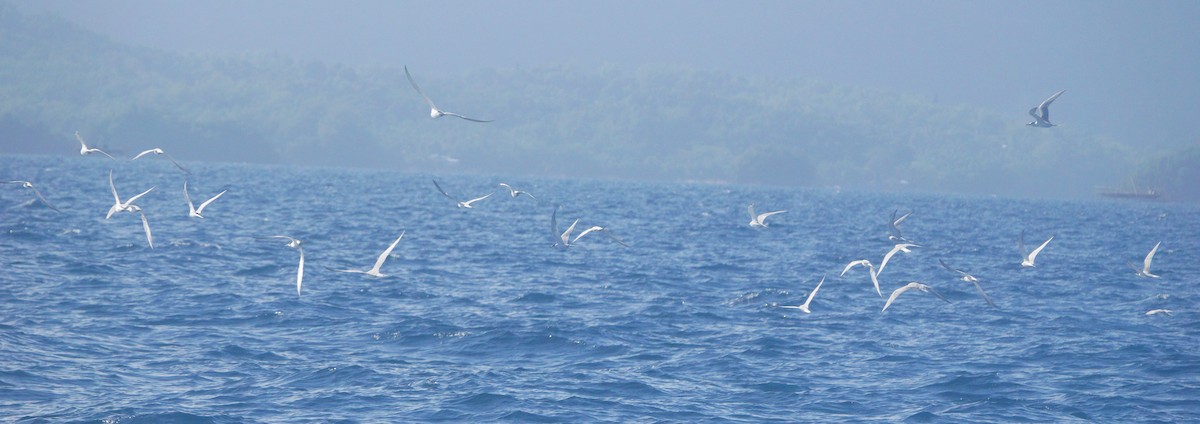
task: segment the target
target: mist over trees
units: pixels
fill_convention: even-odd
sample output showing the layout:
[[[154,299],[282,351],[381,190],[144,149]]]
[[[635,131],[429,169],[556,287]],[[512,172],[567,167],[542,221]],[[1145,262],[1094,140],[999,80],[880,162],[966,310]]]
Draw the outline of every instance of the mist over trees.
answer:
[[[1096,185],[1118,185],[1136,176],[1180,198],[1197,199],[1194,175],[1200,164],[1200,148],[1190,148],[1188,156],[1156,152],[1164,160],[1137,162],[1130,146],[1070,125],[1047,129],[1024,127],[1024,110],[998,112],[892,92],[834,85],[803,78],[752,78],[687,68],[545,67],[522,69],[478,69],[456,74],[426,74],[418,63],[408,64],[419,85],[443,109],[496,122],[481,124],[445,117],[430,120],[427,107],[398,68],[354,68],[264,54],[232,56],[183,55],[117,44],[55,18],[23,15],[0,3],[0,137],[0,153],[74,154],[79,148],[72,134],[78,130],[90,143],[123,153],[161,146],[180,160],[228,161],[388,168],[408,171],[705,181],[1032,196],[1091,196]]]

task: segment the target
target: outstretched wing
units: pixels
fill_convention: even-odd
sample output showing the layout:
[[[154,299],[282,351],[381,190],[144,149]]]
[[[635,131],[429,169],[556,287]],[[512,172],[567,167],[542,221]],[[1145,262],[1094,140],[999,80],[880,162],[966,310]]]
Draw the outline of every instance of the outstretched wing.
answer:
[[[458,200],[446,193],[440,186],[436,180],[433,180],[433,182],[440,193],[444,195],[446,197],[457,202],[458,202]]]
[[[449,112],[443,111],[441,112],[445,115],[457,117],[462,119],[474,122],[484,123],[493,122],[493,120],[484,120],[472,118],[460,114]]]
[[[404,66],[405,73],[408,80],[412,86],[424,99],[427,103],[431,109],[438,109],[428,96],[421,90],[411,75],[406,66]]]
[[[398,238],[392,243],[389,246],[377,259],[372,269],[375,273],[379,273],[382,266],[393,250],[398,244],[404,235],[403,229],[402,232]]]
[[[225,190],[207,200],[202,203],[196,210],[198,214],[202,212],[205,207],[227,192],[229,190]]]

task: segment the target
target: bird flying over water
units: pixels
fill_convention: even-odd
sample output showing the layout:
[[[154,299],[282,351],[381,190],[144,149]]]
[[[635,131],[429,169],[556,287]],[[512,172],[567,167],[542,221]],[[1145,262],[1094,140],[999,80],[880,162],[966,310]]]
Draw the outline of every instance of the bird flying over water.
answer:
[[[380,272],[382,266],[388,258],[393,250],[398,244],[404,235],[405,231],[402,231],[398,238],[394,241],[378,256],[374,265],[371,269],[363,271],[364,270],[339,270],[339,272],[358,273],[370,275],[376,277],[383,277],[387,276]]]
[[[1137,276],[1152,278],[1159,278],[1159,276],[1151,273],[1150,268],[1151,262],[1159,247],[1162,242],[1158,242],[1145,257],[1142,268],[1138,269],[1134,264],[1127,262],[1127,265],[1134,270]]]
[[[1025,125],[1043,128],[1049,128],[1057,125],[1050,122],[1050,117],[1048,108],[1050,104],[1062,94],[1066,91],[1065,90],[1061,90],[1048,98],[1036,107],[1029,110],[1029,113],[1035,120]]]
[[[963,271],[953,268],[952,268],[941,259],[939,259],[939,263],[946,269],[959,274],[962,280],[973,284],[979,293],[987,303],[993,307],[997,307],[982,289],[978,282],[977,278]]]
[[[80,155],[86,155],[94,153],[100,153],[114,160],[116,159],[109,154],[98,148],[89,148],[86,144],[78,131],[76,131],[75,136],[81,145]]]
[[[131,160],[136,160],[146,155],[151,153],[164,156],[173,164],[182,171],[186,174],[191,174],[188,170],[183,167],[168,154],[167,154],[160,148],[154,148],[152,149],[146,150],[133,157]]]
[[[458,207],[463,208],[473,208],[472,204],[476,202],[487,198],[491,196],[495,192],[489,193],[486,195],[469,200],[465,201],[461,201],[453,197],[446,193],[446,191],[442,189],[436,180],[432,180],[439,192],[448,198],[456,202]]]
[[[48,207],[57,212],[61,213],[63,212],[48,202],[38,189],[34,187],[32,183],[28,181],[4,181],[1,183],[8,184],[18,184],[25,188],[31,189],[35,194],[39,201],[40,201]]]
[[[147,219],[144,212],[139,209],[136,211],[139,213],[148,244],[151,249],[154,249],[152,238],[151,230]]]
[[[1024,232],[1022,230],[1019,241],[1019,249],[1023,257],[1023,259],[1021,263],[1022,267],[1034,267],[1035,265],[1036,256],[1043,250],[1054,237],[1053,234],[1042,244],[1031,252],[1026,253],[1023,238],[1024,240]]]
[[[901,216],[897,217],[898,210],[894,210],[890,220],[889,221],[889,240],[896,241],[907,242],[911,241],[903,237],[899,225],[910,216],[914,212],[910,211]]]
[[[579,221],[577,218],[565,231],[560,232],[557,221],[557,211],[562,206],[556,206],[551,218],[551,238],[553,242],[553,246],[564,248],[572,246],[581,238],[585,235],[592,232],[599,232],[604,234],[617,243],[625,247],[630,247],[625,243],[610,233],[604,228],[599,226],[590,227],[571,239],[571,234]]]
[[[184,185],[184,190],[185,198],[188,204],[189,210],[189,217],[196,218],[204,218],[201,214],[205,207],[223,195],[228,190],[224,190],[216,195],[201,203],[200,208],[195,208],[188,192],[187,183],[187,178],[185,178]]]
[[[885,312],[897,297],[903,293],[911,289],[916,289],[923,292],[932,294],[944,301],[948,303],[952,303],[948,299],[936,292],[932,287],[916,282],[911,282],[908,284],[895,290],[890,296],[881,312]]]
[[[921,247],[917,245],[909,243],[901,243],[895,245],[883,258],[881,261],[880,266],[876,272],[876,275],[881,274],[886,265],[893,256],[898,252],[910,253],[911,251],[908,249],[915,247]]]
[[[532,199],[537,200],[533,195],[526,191],[518,190],[515,189],[509,185],[505,183],[499,183],[499,186],[506,188],[509,192],[511,197],[515,198],[519,196],[519,195],[523,195],[527,196]]]
[[[811,291],[806,300],[802,305],[796,306],[780,306],[781,308],[792,309],[798,309],[806,313],[810,313],[809,307],[811,303],[817,292],[825,280],[824,275],[816,287]]]
[[[483,120],[467,117],[463,115],[442,110],[437,107],[432,101],[419,87],[405,66],[404,68],[407,78],[414,89],[424,98],[431,110],[430,113],[431,118],[438,118],[442,116],[454,116],[465,120],[482,123],[492,122],[492,120]]]
[[[297,295],[300,296],[304,270],[304,252],[300,240],[284,235],[276,235],[266,238],[269,239],[282,239],[287,241],[286,247],[294,248],[298,250],[300,254],[296,282]]]
[[[853,261],[846,265],[840,276],[842,276],[855,266],[864,266],[868,268],[872,282],[880,297],[882,298],[882,294],[880,288],[877,278],[877,274],[875,269],[869,260],[864,259]]]
[[[765,219],[773,215],[786,212],[786,210],[768,212],[760,214],[756,214],[754,205],[752,202],[748,207],[748,213],[751,218],[749,223],[750,227],[765,228],[769,225],[765,224]]]
[[[130,198],[123,202],[120,198],[113,182],[113,174],[111,169],[109,175],[109,181],[111,190],[115,201],[112,207],[108,211],[105,218],[107,221],[115,212],[141,212],[141,208],[132,203],[156,188],[155,186],[137,195]]]
[[[572,246],[581,238],[585,235],[593,232],[602,233],[620,245],[626,247],[630,246],[624,242],[613,235],[606,229],[602,227],[598,226],[593,226],[578,234],[571,242]],[[572,229],[574,225],[573,223]]]

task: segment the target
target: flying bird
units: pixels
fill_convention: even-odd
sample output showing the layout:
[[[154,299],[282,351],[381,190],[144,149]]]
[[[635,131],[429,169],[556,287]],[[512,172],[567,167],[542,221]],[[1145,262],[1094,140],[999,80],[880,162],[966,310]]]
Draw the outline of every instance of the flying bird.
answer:
[[[190,174],[190,172],[182,166],[169,155],[164,152],[161,148],[154,148],[152,149],[146,150],[133,157],[131,160],[136,160],[146,155],[151,153],[164,156],[174,164],[175,166],[186,174]]]
[[[201,203],[201,204],[198,208],[194,207],[193,203],[188,192],[187,183],[187,179],[185,176],[184,189],[185,198],[188,204],[189,210],[189,217],[196,218],[204,218],[201,214],[204,208],[228,191],[229,190],[224,190],[216,195]]]
[[[870,261],[864,259],[862,260],[852,261],[845,267],[840,276],[842,276],[855,266],[864,266],[868,268],[872,282],[880,297],[882,298],[882,294],[880,288],[877,278],[877,273]]]
[[[824,275],[818,284],[810,293],[806,300],[802,305],[796,306],[781,306],[781,308],[794,309],[798,309],[806,313],[810,313],[809,307],[811,303],[817,292],[823,283],[825,279]]]
[[[630,246],[624,242],[613,235],[606,229],[602,227],[598,226],[593,226],[578,234],[571,242],[571,245],[573,245],[581,238],[585,235],[593,232],[602,233],[620,245],[626,247]],[[572,229],[574,226],[573,222]]]
[[[378,257],[372,268],[368,270],[339,270],[339,272],[358,273],[370,275],[376,277],[383,277],[387,276],[380,272],[382,266],[388,258],[393,250],[398,244],[404,235],[405,231],[402,231],[399,237],[388,246]]]
[[[148,221],[143,211],[139,208],[136,213],[139,213],[148,244],[151,249],[154,249],[151,231]]]
[[[287,241],[286,247],[294,248],[298,250],[300,254],[296,282],[297,295],[300,296],[304,270],[304,252],[300,240],[284,235],[276,235],[266,238],[269,239],[282,239]]]
[[[1151,310],[1146,312],[1145,315],[1149,316],[1162,314],[1165,315],[1169,316],[1173,315],[1173,311],[1172,310],[1164,309],[1154,309],[1156,310]]]
[[[786,212],[786,210],[768,212],[760,214],[756,214],[753,202],[748,207],[748,213],[751,218],[749,225],[752,227],[765,228],[769,225],[765,224],[765,219],[773,215]]]
[[[80,143],[81,144],[80,155],[86,155],[94,153],[100,153],[114,160],[116,159],[109,154],[98,148],[89,148],[86,144],[78,131],[76,131],[75,136]]]
[[[472,204],[476,202],[487,198],[491,196],[495,192],[489,193],[486,195],[469,200],[465,201],[461,201],[451,196],[444,191],[440,186],[436,180],[432,180],[439,192],[448,198],[456,202],[459,208],[473,208]]]
[[[1150,266],[1153,258],[1161,243],[1162,242],[1158,242],[1147,255],[1144,260],[1142,269],[1138,269],[1133,263],[1127,262],[1127,265],[1134,270],[1137,276],[1152,278],[1159,278],[1159,276],[1151,273],[1150,270]]]
[[[952,303],[948,299],[936,292],[932,287],[916,282],[911,282],[908,284],[895,290],[890,296],[881,312],[885,312],[897,297],[903,293],[911,289],[916,289],[923,292],[929,293],[948,303]]]
[[[506,188],[509,192],[510,196],[514,198],[520,195],[525,195],[532,199],[537,200],[533,195],[526,191],[518,190],[515,189],[509,185],[505,183],[499,183],[499,186]]]
[[[1023,238],[1024,240],[1024,232],[1022,230],[1019,241],[1019,249],[1024,258],[1021,263],[1022,267],[1034,267],[1035,265],[1036,256],[1043,250],[1054,237],[1053,235],[1038,247],[1031,252],[1026,253]]]
[[[25,188],[31,189],[39,200],[48,207],[52,209],[57,212],[62,213],[62,211],[57,208],[47,201],[37,188],[29,181],[4,181],[1,183],[8,184],[18,184]]]
[[[884,268],[891,258],[898,252],[910,253],[911,251],[908,249],[915,247],[921,247],[915,244],[905,243],[901,243],[895,245],[883,258],[880,264],[880,267],[875,271],[876,275],[881,274]]]
[[[110,170],[109,177],[110,187],[115,201],[112,207],[108,211],[105,218],[107,221],[114,213],[123,211],[126,212],[141,212],[141,208],[133,204],[133,202],[155,189],[155,186],[143,192],[124,201],[121,200],[114,185],[112,170]]]
[[[605,228],[598,226],[591,227],[583,231],[572,239],[571,235],[579,220],[577,219],[564,231],[560,232],[557,221],[557,212],[560,206],[556,206],[551,219],[551,238],[553,242],[553,246],[564,248],[572,246],[583,236],[592,232],[599,232],[604,234],[617,243],[625,247],[630,246],[614,236]]]
[[[1025,125],[1043,128],[1049,128],[1057,125],[1050,122],[1050,117],[1048,108],[1050,104],[1062,94],[1066,91],[1065,90],[1061,90],[1048,98],[1036,107],[1029,110],[1029,113],[1035,120]]]
[[[408,79],[413,88],[422,96],[429,106],[431,110],[430,113],[431,118],[438,118],[445,115],[457,117],[465,120],[482,123],[492,122],[492,120],[482,120],[468,117],[455,113],[445,111],[438,108],[432,101],[419,87],[411,75],[406,66],[404,68]]]
[[[897,217],[898,210],[894,210],[890,220],[889,221],[889,240],[896,241],[908,242],[909,240],[903,237],[899,225],[909,217],[912,213],[912,210],[901,216]]]
[[[953,268],[952,268],[941,259],[939,259],[939,263],[946,269],[956,273],[960,275],[961,280],[972,283],[983,298],[990,306],[997,307],[989,297],[982,289],[978,282],[977,278],[963,271]]]

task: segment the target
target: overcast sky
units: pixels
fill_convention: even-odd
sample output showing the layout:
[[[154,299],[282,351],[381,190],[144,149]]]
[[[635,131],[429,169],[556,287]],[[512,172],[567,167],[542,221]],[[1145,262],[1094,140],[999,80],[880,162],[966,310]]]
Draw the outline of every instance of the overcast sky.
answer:
[[[839,84],[871,87],[921,95],[952,105],[965,104],[1011,113],[1014,125],[1029,121],[1026,111],[1057,90],[1068,90],[1052,107],[1055,123],[1088,129],[1132,144],[1173,145],[1200,140],[1200,1],[820,1],[416,1],[276,1],[16,0],[14,4],[28,13],[52,13],[121,42],[174,51],[211,53],[274,52],[301,59],[350,65],[407,66],[427,72],[460,72],[480,68],[517,68],[550,65],[680,65],[744,76],[802,76]]]

